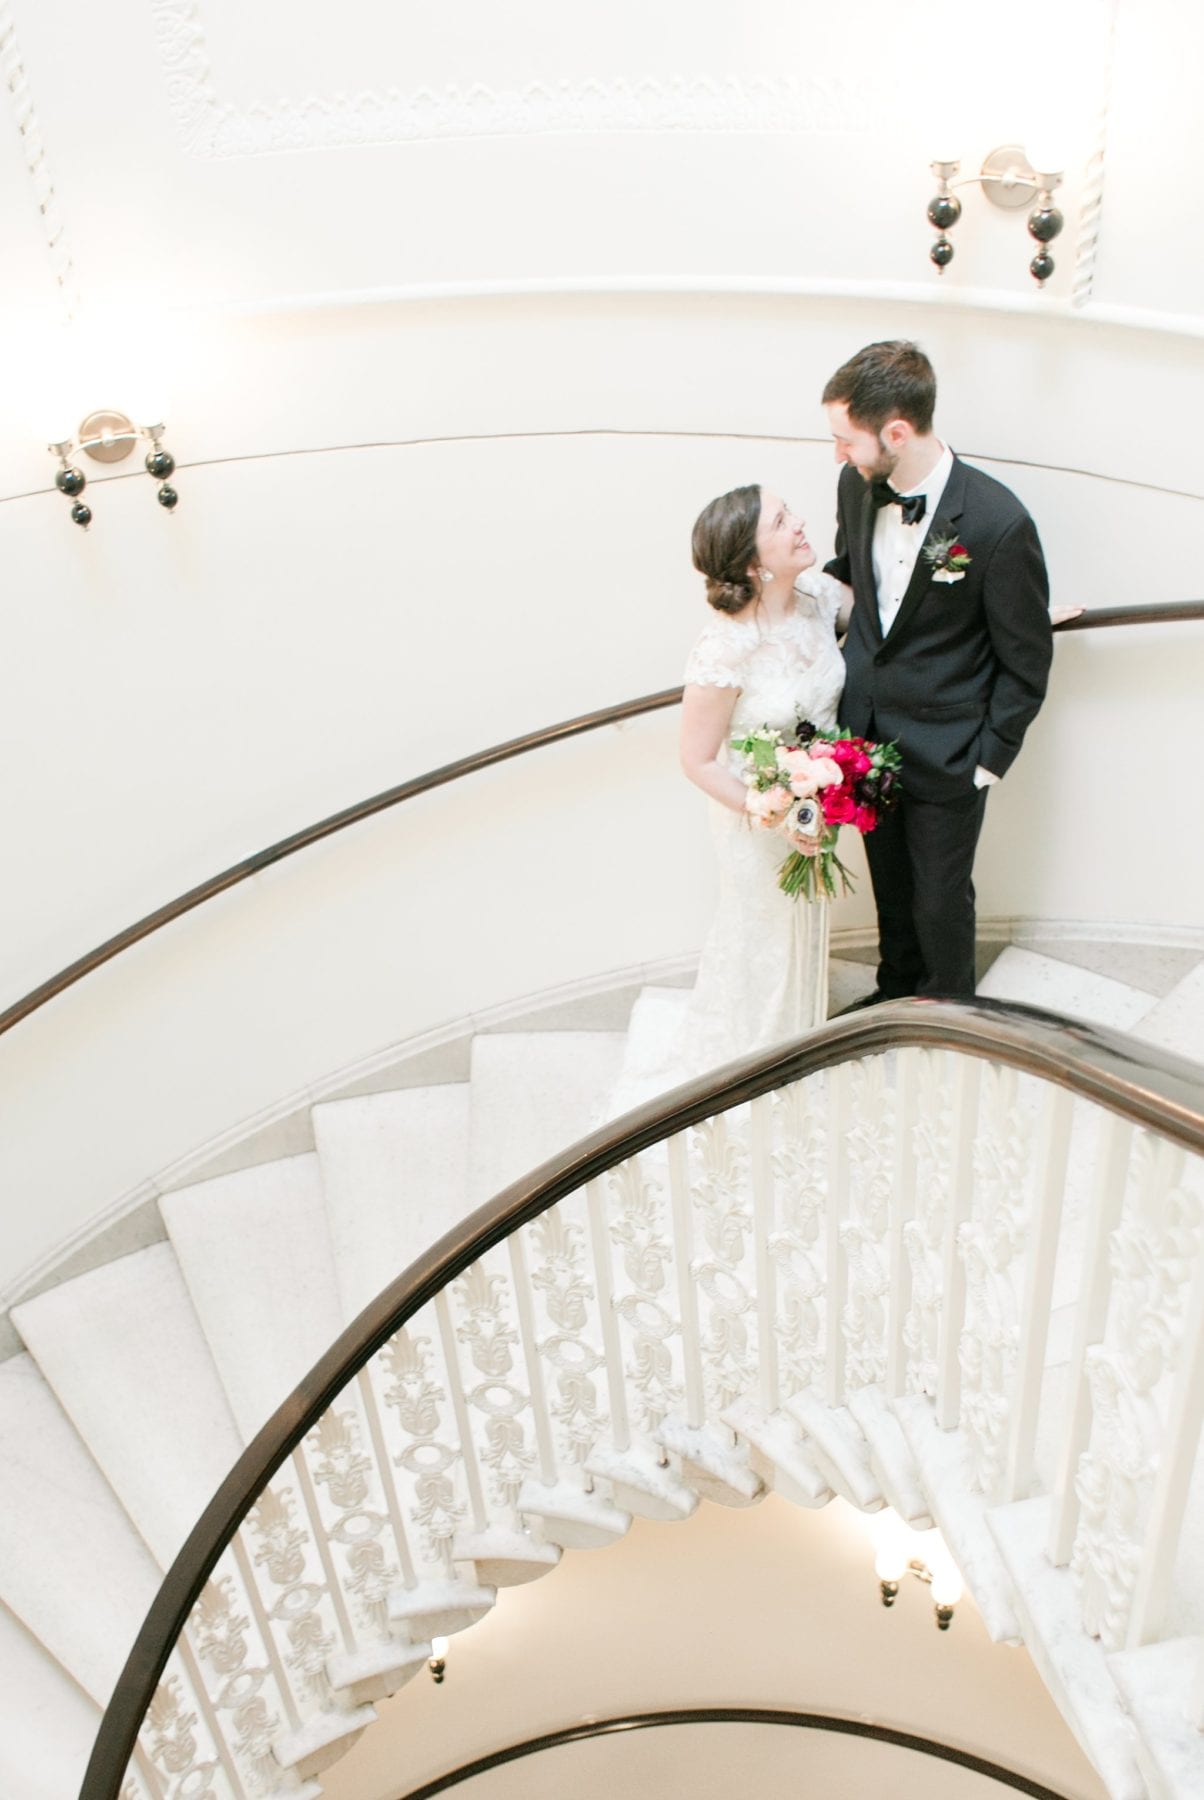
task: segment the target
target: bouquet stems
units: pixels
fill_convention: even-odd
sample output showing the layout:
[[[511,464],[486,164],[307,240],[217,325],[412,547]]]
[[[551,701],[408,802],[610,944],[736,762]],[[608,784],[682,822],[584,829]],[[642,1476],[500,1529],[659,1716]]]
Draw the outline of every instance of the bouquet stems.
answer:
[[[845,895],[854,891],[852,874],[835,854],[835,846],[840,830],[834,826],[821,835],[819,852],[811,857],[797,850],[788,855],[779,872],[779,888],[792,898],[800,894],[809,901],[824,897],[834,900],[837,896],[836,877],[840,877],[841,891]]]

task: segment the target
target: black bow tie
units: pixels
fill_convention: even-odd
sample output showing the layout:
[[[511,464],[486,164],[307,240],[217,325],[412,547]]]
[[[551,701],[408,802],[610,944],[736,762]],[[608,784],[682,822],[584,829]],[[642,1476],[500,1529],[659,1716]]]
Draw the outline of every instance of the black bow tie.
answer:
[[[879,509],[889,504],[899,504],[904,524],[918,524],[926,515],[926,493],[909,496],[899,495],[886,480],[878,479],[871,482],[870,494],[873,505]]]

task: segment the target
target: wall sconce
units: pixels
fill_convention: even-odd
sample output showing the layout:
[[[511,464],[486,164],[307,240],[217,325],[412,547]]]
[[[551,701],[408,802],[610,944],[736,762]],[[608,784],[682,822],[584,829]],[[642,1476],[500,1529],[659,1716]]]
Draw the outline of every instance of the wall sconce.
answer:
[[[1027,229],[1039,246],[1029,265],[1030,272],[1041,288],[1053,273],[1056,265],[1048,247],[1063,229],[1063,215],[1053,204],[1053,192],[1062,180],[1062,171],[1042,172],[1032,166],[1022,147],[1011,145],[992,150],[978,174],[953,181],[961,163],[955,160],[935,160],[930,166],[938,181],[938,192],[927,208],[927,218],[939,233],[930,249],[930,258],[942,274],[953,258],[954,248],[947,234],[961,217],[962,205],[952,188],[979,184],[987,198],[997,206],[1009,210],[1035,203],[1028,215]]]
[[[428,1668],[435,1685],[441,1685],[445,1680],[448,1643],[447,1637],[433,1637],[431,1641],[431,1655],[428,1661]]]
[[[49,445],[50,452],[58,457],[60,465],[55,475],[55,486],[72,502],[71,519],[86,530],[92,521],[92,508],[80,498],[86,486],[86,477],[82,469],[71,461],[72,454],[80,451],[102,463],[118,462],[131,454],[140,439],[151,445],[144,459],[146,470],[160,484],[157,493],[158,502],[168,513],[175,509],[179,495],[168,479],[175,471],[174,459],[162,444],[163,425],[137,426],[124,414],[110,409],[92,412],[81,424],[75,436]]]
[[[934,1604],[935,1622],[938,1630],[947,1631],[953,1620],[955,1606],[963,1591],[962,1579],[938,1532],[932,1531],[922,1534],[912,1530],[889,1508],[875,1517],[877,1548],[875,1566],[883,1606],[889,1609],[895,1604],[903,1576],[909,1574],[930,1587]],[[914,1552],[925,1548],[931,1561]]]

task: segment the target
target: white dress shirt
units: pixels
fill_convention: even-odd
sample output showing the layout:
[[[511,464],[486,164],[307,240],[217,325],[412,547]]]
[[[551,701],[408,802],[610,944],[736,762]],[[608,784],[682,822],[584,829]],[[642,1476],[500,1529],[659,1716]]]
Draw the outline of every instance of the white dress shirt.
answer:
[[[924,539],[937,512],[953,463],[953,454],[949,446],[943,446],[940,458],[926,477],[910,489],[898,490],[903,498],[923,494],[927,497],[924,518],[913,524],[905,524],[901,508],[892,503],[879,508],[875,520],[872,547],[872,558],[882,633],[885,638],[894,622],[911,579]],[[1000,778],[980,765],[975,770],[974,785],[978,787],[994,784]]]
[[[892,503],[879,508],[874,525],[872,555],[882,633],[885,638],[893,624],[912,576],[919,553],[930,525],[937,512],[953,463],[953,452],[944,445],[940,458],[924,480],[907,490],[898,490],[903,497],[926,495],[925,517],[913,525],[904,522],[901,508]]]

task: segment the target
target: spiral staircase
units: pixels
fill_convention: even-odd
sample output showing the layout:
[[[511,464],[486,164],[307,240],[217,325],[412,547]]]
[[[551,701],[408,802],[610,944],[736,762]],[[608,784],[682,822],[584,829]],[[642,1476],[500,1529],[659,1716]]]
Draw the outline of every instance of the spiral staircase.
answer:
[[[1204,1651],[1203,1490],[1194,1473],[1204,1365],[1200,1072],[1173,1052],[1203,1057],[1204,963],[1191,948],[1133,950],[1122,982],[1111,946],[1007,947],[981,992],[1099,1020],[1100,1036],[980,1007],[990,1026],[932,1028],[948,1009],[885,1009],[854,1015],[752,1082],[715,1079],[684,1113],[651,1099],[618,1149],[563,1151],[597,1126],[623,1067],[625,1103],[638,1098],[641,1051],[686,998],[682,988],[645,989],[624,1031],[576,1029],[558,1013],[472,1039],[470,1076],[334,1100],[311,1109],[313,1150],[221,1174],[162,1198],[163,1240],[48,1289],[13,1311],[26,1351],[0,1365],[0,1623],[5,1671],[0,1789],[19,1800],[75,1793],[130,1644],[193,1523],[268,1418],[386,1284],[509,1182],[533,1215],[518,1230],[498,1226],[445,1282],[346,1381],[262,1489],[205,1583],[160,1681],[121,1786],[121,1800],[320,1794],[319,1778],[428,1659],[430,1638],[468,1628],[493,1606],[497,1588],[542,1577],[567,1549],[605,1546],[639,1517],[685,1519],[702,1500],[748,1507],[769,1490],[812,1508],[834,1496],[941,1527],[994,1639],[1023,1642],[1116,1800],[1204,1789],[1198,1690]],[[868,967],[835,962],[836,1003],[870,984]]]

